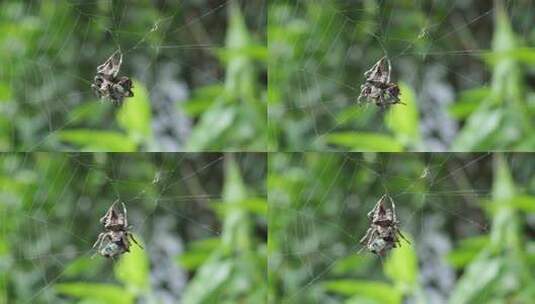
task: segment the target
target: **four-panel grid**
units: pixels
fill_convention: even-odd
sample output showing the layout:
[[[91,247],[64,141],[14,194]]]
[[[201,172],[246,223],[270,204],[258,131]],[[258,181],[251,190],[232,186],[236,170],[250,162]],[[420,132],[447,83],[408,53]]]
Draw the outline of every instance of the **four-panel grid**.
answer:
[[[535,7],[534,1],[342,0],[237,0],[158,1],[82,0],[43,1],[0,1],[0,218],[0,303],[393,303],[533,303],[535,283],[535,128]]]

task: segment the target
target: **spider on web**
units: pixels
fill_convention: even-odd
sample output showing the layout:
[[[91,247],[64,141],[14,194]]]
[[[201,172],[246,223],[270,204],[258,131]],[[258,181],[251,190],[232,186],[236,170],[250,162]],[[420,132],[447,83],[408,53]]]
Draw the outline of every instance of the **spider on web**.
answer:
[[[366,102],[372,102],[379,107],[383,109],[391,105],[398,104],[404,104],[399,100],[400,91],[399,86],[395,83],[390,82],[391,70],[391,62],[384,56],[377,62],[369,70],[364,73],[365,81],[363,85],[361,85],[361,91],[358,100],[359,104],[363,99]]]
[[[132,81],[129,77],[125,76],[117,77],[122,63],[122,54],[119,49],[111,55],[103,64],[97,67],[97,73],[91,86],[96,96],[100,99],[105,99],[109,100],[116,105],[121,105],[125,97],[133,97],[134,95],[132,91],[133,86]]]
[[[131,228],[128,226],[127,215],[127,211],[125,205],[121,201],[122,209],[122,213],[115,209],[115,205],[119,202],[115,201],[100,220],[100,221],[104,226],[105,232],[100,233],[92,248],[94,248],[98,246],[97,253],[105,257],[112,258],[114,257],[130,251],[130,239],[143,250],[143,248],[135,239],[130,231]]]
[[[399,223],[397,220],[395,212],[395,204],[392,198],[385,193],[379,200],[371,211],[366,215],[370,221],[370,226],[364,236],[359,242],[367,248],[371,252],[382,257],[393,248],[397,248],[400,244],[399,235],[410,245],[410,242],[401,232],[398,227]],[[391,202],[391,210],[384,205],[387,199]]]

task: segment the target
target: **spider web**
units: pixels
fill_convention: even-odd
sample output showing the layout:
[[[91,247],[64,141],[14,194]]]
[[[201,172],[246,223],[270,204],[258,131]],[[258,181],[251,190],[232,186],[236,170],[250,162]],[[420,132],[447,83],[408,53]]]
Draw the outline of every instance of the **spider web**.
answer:
[[[41,36],[29,41],[36,47],[26,46],[22,56],[7,59],[5,72],[7,85],[20,106],[15,110],[18,125],[8,124],[12,149],[28,151],[58,149],[73,149],[65,141],[59,138],[59,132],[73,128],[103,131],[125,131],[115,123],[113,117],[118,110],[104,101],[99,103],[90,87],[96,72],[96,67],[101,64],[116,50],[121,50],[124,56],[120,73],[137,81],[147,90],[153,116],[152,130],[155,142],[149,142],[146,149],[162,151],[179,151],[184,143],[196,122],[182,111],[185,102],[198,88],[224,85],[224,67],[217,55],[225,46],[226,29],[220,22],[226,23],[231,0],[189,2],[185,1],[160,1],[159,5],[106,0],[92,1],[68,1],[55,5],[32,0],[14,4],[5,4],[9,9],[3,10],[0,14],[8,18],[24,17],[20,24],[22,29],[31,29]],[[253,11],[261,15],[261,1],[243,1],[239,6],[248,19]],[[34,124],[28,134],[20,134],[21,125],[30,121]],[[263,28],[262,18],[257,18],[251,23],[254,31]],[[32,18],[42,18],[47,22],[37,29]],[[16,69],[21,66],[26,70],[17,73]],[[28,137],[33,138],[34,142],[28,142]]]
[[[114,201],[119,200],[125,203],[128,213],[128,221],[137,240],[141,242],[150,261],[151,297],[165,303],[178,303],[193,274],[176,263],[176,257],[184,253],[192,242],[221,238],[222,223],[213,211],[223,199],[223,163],[226,157],[218,153],[194,154],[56,154],[44,153],[4,154],[0,161],[2,165],[0,177],[5,186],[7,177],[13,180],[14,188],[2,188],[3,201],[0,207],[0,242],[7,242],[8,252],[1,253],[2,281],[12,283],[11,288],[19,288],[9,294],[9,285],[1,289],[7,294],[0,294],[0,302],[7,303],[15,296],[19,303],[59,302],[59,294],[54,288],[56,284],[80,281],[117,284],[113,268],[119,259],[107,259],[97,255],[92,247],[98,234],[103,230],[99,220]],[[257,193],[265,190],[260,186],[265,178],[261,167],[264,157],[257,154],[233,154],[251,190]],[[18,193],[16,189],[27,189]]]
[[[273,83],[282,92],[270,101],[269,113],[273,120],[281,123],[272,123],[271,140],[289,144],[284,140],[291,140],[296,147],[288,147],[292,150],[303,148],[326,149],[345,147],[351,142],[341,135],[352,132],[359,133],[390,134],[395,132],[396,126],[388,126],[387,117],[390,111],[384,111],[369,103],[358,105],[357,101],[364,79],[363,73],[370,68],[385,54],[392,62],[392,82],[408,84],[414,92],[420,114],[420,130],[426,151],[446,151],[459,132],[462,120],[453,118],[449,111],[461,91],[477,88],[489,88],[490,73],[480,56],[490,52],[492,37],[482,30],[494,27],[495,9],[493,2],[423,1],[404,3],[381,1],[373,2],[357,1],[358,5],[352,1],[299,1],[292,5],[283,4],[273,5],[270,11],[270,24],[281,24],[281,30],[271,30],[274,34],[270,36],[270,52],[275,58],[272,65]],[[534,18],[520,18],[521,12],[533,12],[533,1],[526,1],[522,4],[507,0],[505,6],[517,37],[522,41],[531,41],[530,30],[533,26]],[[417,145],[411,150],[422,150]],[[410,32],[400,30],[408,28]]]
[[[271,211],[269,218],[269,242],[273,245],[269,255],[270,284],[279,287],[279,301],[286,303],[301,303],[313,300],[334,303],[343,302],[340,297],[325,290],[325,284],[331,280],[355,279],[384,281],[382,268],[384,261],[366,250],[359,243],[369,225],[367,214],[384,193],[392,197],[396,205],[397,218],[404,234],[410,236],[411,245],[400,239],[401,247],[409,246],[415,250],[420,270],[419,283],[423,286],[427,300],[436,303],[444,303],[456,280],[455,271],[444,260],[456,242],[464,238],[488,234],[490,222],[483,211],[485,202],[490,200],[492,188],[492,154],[399,154],[303,153],[276,157],[270,161],[269,196]],[[519,176],[523,166],[514,155],[509,155],[507,159],[513,174]]]

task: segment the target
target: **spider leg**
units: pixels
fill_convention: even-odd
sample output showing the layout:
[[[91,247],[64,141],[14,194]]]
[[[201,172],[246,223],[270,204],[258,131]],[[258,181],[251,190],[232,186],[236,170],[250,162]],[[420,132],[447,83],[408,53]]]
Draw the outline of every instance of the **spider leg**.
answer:
[[[392,231],[393,247],[393,248],[397,248],[401,246],[397,233],[397,227],[393,227],[391,231]]]
[[[366,235],[358,242],[362,245],[365,245],[356,253],[359,253],[366,248],[370,248],[369,247],[373,240],[373,236],[374,236],[376,232],[374,228],[373,227],[369,227],[366,233]]]
[[[114,208],[115,206],[119,201],[119,199],[116,199],[112,204],[110,208]]]
[[[359,243],[364,246],[359,250],[359,252],[365,248],[368,248],[370,244],[371,244],[376,231],[373,227],[369,227],[366,233],[366,234],[359,242]]]
[[[359,243],[362,244],[366,243],[369,237],[370,237],[373,230],[373,229],[371,226],[366,232],[366,234],[360,239]]]
[[[121,242],[123,243],[125,252],[130,252],[129,247],[130,249],[130,242],[128,238],[128,232],[125,232],[121,237]]]
[[[145,249],[137,242],[132,233],[128,233],[128,234],[134,243],[142,249]]]
[[[389,195],[388,198],[391,204],[392,210],[392,221],[395,223],[397,223],[396,213],[395,208],[395,204],[393,200]]]
[[[399,97],[392,95],[388,95],[390,96],[394,99],[393,100],[392,104],[399,104],[406,105],[406,103],[400,101]]]
[[[105,223],[105,222],[109,215],[113,212],[115,204],[119,201],[117,199],[108,209],[106,213],[105,213],[103,217],[100,218],[99,222],[101,223]]]
[[[127,227],[128,227],[127,216],[127,210],[124,203],[122,201],[121,203],[123,208],[124,222],[124,226]]]
[[[403,235],[399,229],[398,228],[397,233],[409,244],[411,244],[411,242]],[[399,240],[398,241],[399,243]]]
[[[102,243],[106,234],[107,233],[103,232],[99,234],[97,239],[93,246],[91,247],[94,248],[99,244],[99,248]]]
[[[117,67],[115,72],[114,77],[117,76],[118,73],[122,64],[123,55],[121,51],[119,50],[115,51],[118,52],[119,52],[119,59],[117,63],[117,64],[116,68]]]
[[[376,203],[376,205],[367,213],[367,217],[371,220],[372,220],[374,214],[376,209],[377,209],[378,203]]]
[[[108,210],[99,220],[100,223],[104,224],[106,220],[106,219],[110,213],[110,210],[112,209],[108,209]]]
[[[373,229],[367,243],[367,247],[372,244],[372,243],[374,240],[376,235],[380,233],[375,229]]]
[[[370,88],[368,84],[366,83],[360,86],[361,90],[361,91],[357,99],[357,103],[362,103],[363,99],[367,99],[370,92]]]
[[[378,204],[383,204],[384,206],[384,202],[387,197],[390,197],[386,194],[387,193],[383,194],[383,197],[382,195],[378,202]]]
[[[376,217],[375,216],[380,212],[377,210],[384,209],[384,200],[386,196],[386,194],[384,194],[377,202],[373,209],[368,213],[368,218],[372,220]]]
[[[376,212],[376,211],[380,206],[382,199],[383,201],[384,196],[383,194],[383,197],[382,197],[378,200],[376,204],[370,212],[368,212],[367,217],[371,220],[372,220],[374,215]]]
[[[389,59],[385,57],[383,58],[386,58],[387,64],[387,75],[386,82],[389,83],[390,83],[391,69],[391,63]]]

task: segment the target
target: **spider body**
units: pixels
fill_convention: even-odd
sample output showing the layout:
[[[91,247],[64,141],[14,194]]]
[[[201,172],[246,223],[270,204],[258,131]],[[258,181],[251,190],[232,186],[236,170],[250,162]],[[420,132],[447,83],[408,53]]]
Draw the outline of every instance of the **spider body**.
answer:
[[[390,82],[391,70],[391,65],[389,60],[385,57],[383,57],[370,69],[364,73],[365,81],[363,85],[361,85],[361,92],[358,98],[358,102],[364,100],[375,103],[379,107],[384,108],[387,106],[399,103],[404,104],[399,100],[400,90],[397,84]]]
[[[133,86],[131,79],[125,76],[117,77],[122,63],[122,53],[117,51],[109,57],[103,64],[97,67],[97,73],[91,86],[91,87],[95,94],[100,99],[105,99],[110,100],[113,104],[121,105],[125,97],[134,97],[132,90]]]
[[[384,256],[389,251],[393,248],[400,246],[399,236],[409,243],[410,243],[401,232],[398,227],[399,223],[397,220],[395,212],[395,204],[391,197],[385,194],[379,200],[371,211],[366,215],[370,221],[370,226],[364,236],[360,241],[360,244],[364,245],[369,251],[380,256]],[[391,204],[391,209],[387,208],[385,205],[387,198]]]
[[[100,248],[99,254],[105,257],[112,257],[119,255],[123,253],[122,247],[119,244],[110,242],[111,243],[109,243],[101,249]]]
[[[104,257],[114,257],[130,251],[130,239],[137,245],[142,248],[133,236],[128,225],[127,216],[127,211],[124,203],[121,203],[122,207],[122,213],[116,210],[115,207],[117,201],[112,204],[104,216],[99,220],[104,226],[105,232],[100,233],[92,248],[98,247],[97,252]]]

